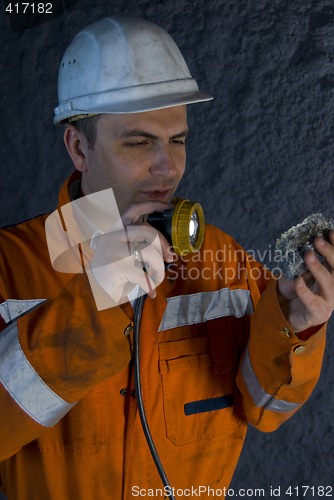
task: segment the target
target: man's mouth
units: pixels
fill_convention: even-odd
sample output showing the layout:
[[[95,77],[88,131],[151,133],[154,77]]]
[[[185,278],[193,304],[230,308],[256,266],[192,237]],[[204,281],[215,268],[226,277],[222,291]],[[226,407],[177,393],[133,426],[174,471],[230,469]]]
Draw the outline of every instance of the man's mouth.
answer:
[[[143,191],[144,196],[148,199],[153,200],[163,201],[167,201],[169,198],[172,190],[171,189],[159,189],[147,191]]]

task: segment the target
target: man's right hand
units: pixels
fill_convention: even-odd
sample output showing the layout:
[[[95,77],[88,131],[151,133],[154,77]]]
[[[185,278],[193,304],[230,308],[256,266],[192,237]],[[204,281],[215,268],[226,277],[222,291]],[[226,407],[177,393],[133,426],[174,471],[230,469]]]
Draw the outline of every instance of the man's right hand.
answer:
[[[112,299],[115,303],[120,304],[128,301],[128,293],[137,285],[153,299],[156,294],[155,288],[163,281],[165,273],[164,261],[172,262],[174,255],[170,248],[170,244],[163,235],[151,226],[142,221],[143,216],[156,211],[163,211],[172,207],[166,202],[148,202],[133,204],[122,214],[122,222],[125,229],[116,229],[114,225],[109,231],[96,237],[94,241],[95,250],[90,263],[91,271],[97,283]]]

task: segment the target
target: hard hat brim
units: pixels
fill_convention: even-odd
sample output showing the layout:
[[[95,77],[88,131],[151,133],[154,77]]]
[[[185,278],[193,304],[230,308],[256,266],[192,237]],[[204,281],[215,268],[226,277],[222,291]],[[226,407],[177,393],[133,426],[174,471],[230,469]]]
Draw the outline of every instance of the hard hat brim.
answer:
[[[101,95],[98,100],[96,94],[91,96],[85,96],[74,99],[61,104],[54,110],[55,114],[54,121],[55,124],[60,124],[65,122],[76,115],[107,114],[128,114],[144,112],[167,108],[171,107],[209,101],[213,99],[213,96],[199,90],[187,93],[178,93],[166,95],[162,95],[136,100],[126,100],[119,102],[115,101],[111,103],[109,98],[105,99],[106,96]]]

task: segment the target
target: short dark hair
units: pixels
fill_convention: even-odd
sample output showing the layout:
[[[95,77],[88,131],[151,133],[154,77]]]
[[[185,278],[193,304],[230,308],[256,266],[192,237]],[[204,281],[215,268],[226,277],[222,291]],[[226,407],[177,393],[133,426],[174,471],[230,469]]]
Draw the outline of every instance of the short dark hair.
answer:
[[[75,121],[75,119],[72,123],[77,129],[78,131],[82,133],[87,140],[89,148],[93,150],[95,144],[97,132],[96,127],[98,121],[101,115],[97,115],[85,118]]]

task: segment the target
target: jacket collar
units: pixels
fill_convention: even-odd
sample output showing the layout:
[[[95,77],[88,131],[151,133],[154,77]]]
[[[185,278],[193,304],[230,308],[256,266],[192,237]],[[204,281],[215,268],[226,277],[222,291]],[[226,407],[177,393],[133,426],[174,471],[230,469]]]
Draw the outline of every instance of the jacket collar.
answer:
[[[81,196],[81,180],[82,174],[78,171],[74,171],[66,180],[63,185],[59,193],[58,200],[58,208]]]

